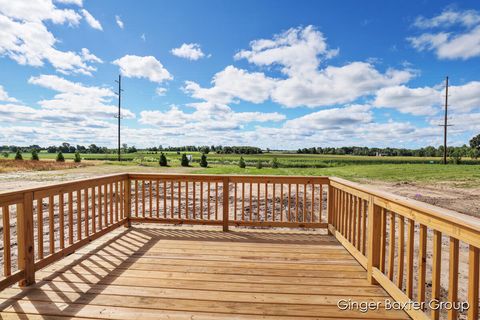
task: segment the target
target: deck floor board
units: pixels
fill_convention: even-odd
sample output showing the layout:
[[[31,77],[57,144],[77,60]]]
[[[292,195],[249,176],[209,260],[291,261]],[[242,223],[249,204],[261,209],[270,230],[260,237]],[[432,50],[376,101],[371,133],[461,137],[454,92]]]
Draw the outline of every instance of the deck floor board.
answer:
[[[369,284],[366,279],[366,272],[348,252],[331,236],[317,232],[272,230],[254,230],[236,229],[227,233],[208,227],[135,226],[129,229],[120,228],[108,234],[69,256],[37,272],[37,283],[29,288],[12,287],[0,292],[0,317],[7,319],[146,319],[328,319],[409,319],[404,312],[381,309],[365,313],[355,310],[342,311],[337,306],[338,299],[348,299],[371,302],[382,301],[389,297],[381,287]]]

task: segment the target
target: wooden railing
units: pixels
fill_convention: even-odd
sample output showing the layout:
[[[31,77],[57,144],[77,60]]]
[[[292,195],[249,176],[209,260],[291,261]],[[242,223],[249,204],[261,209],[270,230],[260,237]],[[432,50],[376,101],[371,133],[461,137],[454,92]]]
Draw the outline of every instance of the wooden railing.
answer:
[[[414,319],[437,319],[441,318],[457,319],[461,313],[471,319],[478,319],[479,311],[479,275],[480,219],[466,216],[458,213],[402,197],[379,191],[338,178],[330,178],[330,191],[332,196],[328,201],[333,204],[330,211],[331,217],[329,229],[350,252],[368,270],[368,277],[372,284],[378,283],[397,301],[408,306],[405,310]],[[459,259],[462,255],[468,259]]]
[[[435,301],[450,302],[468,301],[468,311],[456,310],[443,311],[430,304],[406,307],[405,311],[414,319],[428,319],[427,312],[433,320],[444,316],[454,320],[462,314],[468,314],[468,319],[478,319],[479,278],[480,220],[408,199],[379,191],[337,178],[317,177],[188,175],[142,174],[134,173],[115,175],[5,193],[0,193],[0,206],[3,223],[3,255],[4,277],[0,281],[0,291],[18,281],[22,286],[34,283],[36,271],[71,253],[102,235],[122,225],[129,226],[132,222],[219,225],[226,231],[230,226],[327,228],[359,262],[367,271],[369,282],[382,286],[395,300],[402,303]],[[448,241],[449,250],[444,250],[441,239]]]
[[[29,285],[35,282],[35,272],[71,253],[102,235],[127,222],[126,206],[128,182],[128,174],[116,175],[59,184],[43,187],[10,192],[0,194],[0,205],[3,224],[3,257],[4,277],[0,282],[0,291],[18,281],[21,286]]]
[[[131,174],[130,178],[132,182],[132,211],[130,221],[137,222],[183,223],[189,224],[222,225],[226,231],[230,225],[243,226],[286,227],[308,227],[312,228],[327,227],[327,212],[326,208],[328,185],[328,178],[320,177],[275,177],[190,175]]]

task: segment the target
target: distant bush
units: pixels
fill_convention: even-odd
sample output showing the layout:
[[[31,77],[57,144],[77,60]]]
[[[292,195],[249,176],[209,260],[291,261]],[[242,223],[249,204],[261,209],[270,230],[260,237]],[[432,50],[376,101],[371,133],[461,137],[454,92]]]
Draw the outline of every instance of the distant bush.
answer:
[[[31,160],[35,161],[39,161],[39,156],[37,150],[33,150],[31,153]]]
[[[279,163],[277,158],[275,157],[274,157],[271,162],[271,167],[277,169],[275,168],[279,168]]]
[[[159,163],[160,166],[164,167],[168,166],[168,162],[166,157],[164,153],[162,152],[160,156]]]
[[[61,151],[57,154],[56,161],[59,162],[65,162],[65,159],[62,152]]]
[[[7,152],[3,152],[2,154],[4,158],[8,158],[9,157],[9,153]]]
[[[454,164],[461,164],[462,158],[461,154],[456,150],[451,154],[450,158],[450,162]]]
[[[189,165],[189,161],[185,153],[183,155],[182,153],[181,162],[181,166],[186,167],[190,166]]]
[[[74,162],[79,163],[81,162],[81,156],[79,152],[76,152],[74,156]]]
[[[246,168],[246,164],[243,157],[240,157],[239,163],[238,164],[240,168]]]
[[[207,168],[208,166],[207,158],[205,154],[202,154],[200,164],[201,167]]]
[[[263,167],[262,161],[258,160],[256,164],[256,168],[258,169],[262,169]]]
[[[16,154],[15,155],[15,160],[23,160],[22,154],[21,154],[20,150],[17,150]]]

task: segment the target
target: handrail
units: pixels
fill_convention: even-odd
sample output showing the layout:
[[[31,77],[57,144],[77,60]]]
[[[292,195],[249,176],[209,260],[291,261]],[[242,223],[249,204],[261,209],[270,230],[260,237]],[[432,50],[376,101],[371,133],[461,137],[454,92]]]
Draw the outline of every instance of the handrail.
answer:
[[[335,177],[216,175],[131,173],[123,173],[0,193],[0,205],[4,228],[4,279],[0,279],[0,290],[18,281],[24,286],[35,282],[35,271],[71,253],[89,242],[122,225],[129,226],[131,222],[189,224],[206,224],[222,226],[225,231],[231,226],[290,227],[327,228],[359,262],[367,271],[369,282],[379,284],[397,301],[407,303],[413,301],[424,303],[428,296],[426,283],[432,281],[431,298],[454,303],[464,298],[470,304],[468,319],[478,319],[478,309],[480,244],[480,219],[468,216]],[[442,264],[442,236],[448,237],[450,242],[448,275],[449,283],[448,297],[441,296],[441,275],[446,269]],[[406,310],[413,319],[427,319],[426,308],[431,314],[431,318],[438,319],[442,311],[422,306],[422,308]],[[11,258],[10,229],[17,224],[18,257],[17,266]],[[468,286],[468,296],[459,296],[458,284]],[[458,257],[462,249],[468,250],[468,264]],[[449,319],[455,319],[462,311],[448,310]],[[468,274],[468,282],[458,277],[459,273]],[[431,277],[425,270],[432,267]],[[429,249],[427,243],[433,243]]]
[[[366,269],[369,281],[373,284],[379,284],[397,301],[410,307],[405,310],[413,319],[430,319],[425,312],[430,311],[431,319],[439,319],[442,313],[448,313],[448,319],[456,319],[461,312],[468,314],[468,319],[478,319],[479,301],[480,219],[368,187],[339,178],[331,177],[330,184],[333,207],[329,230]],[[442,236],[449,237],[449,257],[448,274],[445,272],[447,268],[442,264]],[[455,309],[442,310],[440,302],[458,304],[461,299],[468,302],[468,311]],[[441,286],[442,270],[448,278],[448,297],[441,296]],[[458,257],[462,249],[468,252],[468,264]],[[469,290],[467,296],[460,296],[460,283]],[[431,283],[430,300],[427,300],[427,283]],[[460,278],[458,274],[469,274],[466,278]],[[431,275],[427,273],[428,268],[432,270]],[[360,221],[369,221],[361,225]],[[431,242],[432,248],[426,245]],[[412,300],[419,304],[414,305]]]

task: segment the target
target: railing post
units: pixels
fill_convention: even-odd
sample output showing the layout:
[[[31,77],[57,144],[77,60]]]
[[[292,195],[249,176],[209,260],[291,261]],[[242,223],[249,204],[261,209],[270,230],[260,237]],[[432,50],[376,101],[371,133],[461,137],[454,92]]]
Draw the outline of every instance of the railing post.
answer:
[[[35,283],[34,254],[34,237],[33,214],[33,192],[24,193],[24,199],[22,203],[17,204],[17,232],[18,254],[18,269],[24,271],[24,277],[18,284],[22,287],[31,285]]]
[[[378,268],[380,264],[380,254],[381,232],[381,208],[374,204],[374,196],[369,196],[368,213],[368,246],[367,257],[368,261],[367,266],[367,271],[368,281],[372,284],[377,284],[377,281],[373,277],[373,268]]]
[[[131,227],[131,181],[129,176],[128,176],[125,182],[125,189],[124,204],[126,217],[125,217],[127,220],[125,224],[124,223],[124,227],[128,228]]]
[[[223,231],[225,231],[225,232],[229,230],[229,178],[224,176],[223,180],[223,184],[222,188],[223,192]]]
[[[329,180],[327,199],[327,221],[329,226],[331,225],[333,226],[334,217],[336,208],[334,206],[335,201],[334,200],[334,188],[330,185],[330,181]],[[327,228],[329,236],[330,235],[332,235],[331,229]]]

